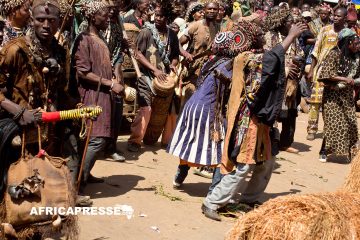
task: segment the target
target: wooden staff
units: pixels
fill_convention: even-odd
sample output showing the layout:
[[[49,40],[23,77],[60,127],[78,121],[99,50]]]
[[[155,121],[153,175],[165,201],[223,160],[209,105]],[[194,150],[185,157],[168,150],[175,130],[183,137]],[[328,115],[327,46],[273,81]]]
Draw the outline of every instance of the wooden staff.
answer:
[[[91,136],[91,131],[92,133],[94,119],[92,117],[90,120],[90,125],[87,134],[87,136],[84,149],[82,158],[80,167],[80,171],[78,177],[77,187],[77,191],[78,193],[80,188],[82,175],[84,165],[87,152],[90,138]],[[101,84],[102,76],[101,76],[98,83],[96,95],[95,102],[95,106],[97,106]]]
[[[63,20],[61,26],[59,30],[59,34],[57,40],[58,41],[59,41],[62,33],[63,33],[67,19],[69,16],[70,12],[73,8],[75,4],[75,0],[72,0],[71,5],[70,3],[70,8],[67,10]]]

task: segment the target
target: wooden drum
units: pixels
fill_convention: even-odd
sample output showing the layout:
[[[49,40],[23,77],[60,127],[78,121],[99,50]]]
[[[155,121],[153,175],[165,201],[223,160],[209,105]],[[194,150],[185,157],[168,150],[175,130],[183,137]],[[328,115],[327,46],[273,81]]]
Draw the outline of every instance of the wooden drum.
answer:
[[[176,75],[173,73],[167,76],[167,81],[164,83],[160,82],[155,78],[152,82],[154,91],[156,95],[152,101],[152,111],[149,123],[144,137],[143,142],[148,145],[152,145],[156,143],[161,135],[163,131],[164,125],[165,127],[167,117],[169,113],[175,91],[175,87],[177,82],[176,79]]]
[[[153,79],[152,84],[155,94],[160,97],[166,97],[173,94],[175,89],[176,83],[176,75],[173,73],[169,75],[168,74],[166,82],[159,82],[157,78],[155,78]]]

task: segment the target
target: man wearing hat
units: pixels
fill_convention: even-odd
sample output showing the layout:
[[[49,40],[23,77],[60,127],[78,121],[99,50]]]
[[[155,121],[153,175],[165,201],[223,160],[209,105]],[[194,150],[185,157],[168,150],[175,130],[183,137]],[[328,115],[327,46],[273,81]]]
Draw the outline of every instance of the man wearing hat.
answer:
[[[67,93],[66,89],[67,83],[68,70],[65,51],[58,43],[54,36],[59,27],[60,21],[59,14],[60,16],[59,3],[55,0],[34,0],[32,7],[32,14],[33,26],[28,36],[23,36],[12,40],[1,49],[0,56],[0,107],[6,111],[0,118],[13,118],[18,124],[26,129],[26,136],[37,136],[37,130],[34,125],[35,121],[35,115],[39,110],[48,111],[64,110],[74,108],[75,102]],[[73,135],[69,127],[65,124],[61,123],[52,128],[46,124],[41,124],[41,129],[48,130],[49,134],[43,139],[45,148],[49,154],[54,156],[69,157],[70,159],[68,165],[71,172],[73,181],[77,179],[77,170],[79,162],[76,141],[71,141]],[[37,154],[38,148],[27,147],[29,154]],[[89,197],[78,197],[78,203],[84,203],[89,201]],[[44,71],[44,67],[49,68],[48,72]],[[58,149],[62,149],[61,153]]]
[[[101,31],[105,31],[108,27],[109,9],[106,3],[99,1],[89,1],[81,7],[82,12],[89,24],[86,30],[81,33],[77,38],[74,45],[72,57],[72,63],[77,75],[77,81],[79,85],[79,91],[82,102],[86,105],[91,105],[96,104],[102,107],[103,111],[94,123],[84,165],[82,187],[83,187],[89,182],[103,182],[104,180],[92,176],[90,172],[94,165],[98,153],[104,151],[108,145],[114,142],[114,127],[112,120],[114,112],[112,106],[113,102],[111,96],[112,94],[119,95],[123,90],[123,86],[115,79],[113,79],[113,71],[110,52],[106,40],[101,36]],[[97,89],[100,80],[101,87],[98,93]]]
[[[0,0],[1,7],[0,14],[2,10],[2,14],[6,17],[5,23],[4,32],[4,37],[2,42],[0,46],[4,46],[8,42],[13,39],[20,36],[24,36],[26,32],[28,24],[28,21],[30,17],[30,5],[31,5],[29,0]]]

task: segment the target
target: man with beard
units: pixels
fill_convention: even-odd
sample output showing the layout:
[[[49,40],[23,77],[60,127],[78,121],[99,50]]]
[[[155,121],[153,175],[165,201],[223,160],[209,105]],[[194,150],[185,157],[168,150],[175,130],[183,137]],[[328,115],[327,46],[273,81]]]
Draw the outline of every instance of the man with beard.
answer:
[[[139,34],[136,42],[137,48],[136,53],[137,59],[140,64],[142,76],[138,81],[139,106],[140,108],[134,121],[131,126],[131,135],[128,141],[128,150],[132,152],[138,152],[141,146],[141,142],[145,136],[152,112],[152,99],[153,95],[152,84],[153,79],[156,78],[161,82],[166,82],[167,74],[171,71],[175,71],[180,53],[178,39],[176,33],[166,26],[171,22],[171,5],[165,1],[162,1],[155,10],[155,24],[145,23],[144,27]],[[165,106],[157,106],[161,108]]]
[[[82,184],[81,191],[88,182],[98,182],[102,180],[97,178],[89,174],[94,165],[98,153],[104,151],[108,145],[114,141],[114,136],[112,120],[113,115],[111,93],[116,94],[120,94],[123,90],[123,86],[113,79],[113,73],[109,49],[100,32],[105,31],[108,27],[108,18],[109,16],[108,7],[105,3],[98,1],[92,1],[82,6],[82,11],[89,24],[88,28],[78,36],[75,42],[72,57],[73,68],[75,69],[79,86],[80,97],[83,104],[88,105],[93,105],[96,98],[98,98],[97,105],[102,107],[103,111],[101,115],[94,122],[84,165]],[[99,92],[97,92],[97,87],[100,81],[101,86]]]
[[[24,36],[26,33],[29,17],[30,19],[30,8],[31,4],[29,0],[18,0],[20,1],[12,0],[0,0],[1,6],[3,12],[6,17],[4,31],[4,36],[2,44],[0,46],[4,46],[8,42],[13,39],[20,36]]]
[[[338,37],[338,33],[345,27],[347,12],[346,8],[339,8],[335,11],[334,18],[334,22],[332,25],[328,25],[322,28],[319,33],[312,54],[312,61],[310,70],[308,76],[307,76],[309,80],[312,80],[313,84],[312,92],[310,100],[310,108],[308,124],[307,130],[308,134],[307,136],[307,140],[315,140],[315,135],[318,129],[319,110],[322,102],[323,84],[317,81],[319,67],[332,48],[337,47]]]

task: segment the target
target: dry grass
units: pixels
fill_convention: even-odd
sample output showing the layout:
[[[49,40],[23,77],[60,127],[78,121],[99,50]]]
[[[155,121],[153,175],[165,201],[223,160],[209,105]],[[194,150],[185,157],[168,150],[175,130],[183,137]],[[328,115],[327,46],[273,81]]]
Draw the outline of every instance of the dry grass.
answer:
[[[227,240],[309,240],[319,239],[324,240],[347,240],[360,239],[360,154],[357,154],[352,163],[350,172],[343,187],[338,191],[334,193],[325,193],[301,195],[292,195],[275,198],[267,202],[263,205],[239,218],[235,225],[229,232],[226,237]]]
[[[360,195],[358,194],[343,192],[302,195],[295,195],[276,198],[265,203],[265,204],[240,218],[228,234],[226,239],[238,240],[285,240],[283,239],[310,240],[316,239],[337,240],[358,239],[360,235]]]

